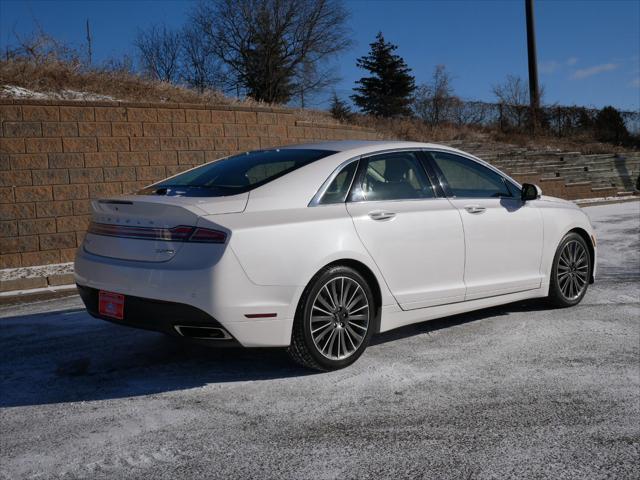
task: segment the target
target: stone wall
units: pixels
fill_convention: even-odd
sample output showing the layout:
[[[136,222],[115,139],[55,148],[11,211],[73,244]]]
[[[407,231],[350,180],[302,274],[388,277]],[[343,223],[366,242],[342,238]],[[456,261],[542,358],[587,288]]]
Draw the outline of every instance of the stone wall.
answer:
[[[23,101],[0,100],[0,269],[71,262],[90,218],[90,199],[131,192],[151,183],[197,165],[237,152],[288,144],[339,139],[372,139],[377,137],[375,131],[352,127],[315,124],[298,120],[294,112],[282,109],[175,104],[142,104]]]

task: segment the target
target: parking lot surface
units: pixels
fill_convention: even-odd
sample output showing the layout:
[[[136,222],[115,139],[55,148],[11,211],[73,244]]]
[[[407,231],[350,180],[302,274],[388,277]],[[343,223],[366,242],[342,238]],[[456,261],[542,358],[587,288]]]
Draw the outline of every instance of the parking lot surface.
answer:
[[[180,343],[159,334],[120,327],[91,318],[75,297],[0,308],[0,478],[139,478],[162,479],[189,478],[372,478],[640,478],[640,201],[586,208],[596,228],[599,248],[598,278],[579,307],[555,310],[540,302],[519,303],[410,326],[378,336],[358,362],[345,370],[329,373],[312,373],[292,365],[282,350],[216,350]]]

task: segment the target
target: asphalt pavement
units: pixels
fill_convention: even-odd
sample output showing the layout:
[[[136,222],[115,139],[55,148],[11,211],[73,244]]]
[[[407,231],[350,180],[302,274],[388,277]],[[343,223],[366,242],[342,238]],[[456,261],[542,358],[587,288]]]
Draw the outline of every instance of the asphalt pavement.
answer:
[[[640,478],[640,201],[586,208],[596,227],[600,259],[598,277],[579,306],[556,311],[539,302],[524,302],[410,326],[378,336],[357,363],[343,371],[314,374],[292,365],[281,350],[210,349],[177,342],[159,334],[125,328],[93,319],[84,312],[77,296],[0,308],[0,479],[76,479],[277,478],[300,479],[394,478],[461,479],[520,478],[585,479]]]

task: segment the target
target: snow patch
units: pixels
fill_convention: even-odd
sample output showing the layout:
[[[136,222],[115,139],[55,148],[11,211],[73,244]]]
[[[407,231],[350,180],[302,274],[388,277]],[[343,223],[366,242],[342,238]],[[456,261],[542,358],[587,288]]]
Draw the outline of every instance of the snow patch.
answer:
[[[84,92],[68,89],[61,90],[56,92],[52,91],[46,92],[38,92],[14,85],[0,85],[0,97],[22,99],[45,100],[67,100],[90,101],[117,101],[116,97],[88,92]]]
[[[73,273],[73,262],[66,263],[29,267],[9,268],[0,270],[0,281],[8,281],[29,278],[46,277],[56,275]]]
[[[578,205],[587,205],[595,203],[608,202],[615,202],[619,203],[638,200],[640,198],[636,195],[622,195],[618,196],[614,196],[583,199],[574,200],[572,201]]]
[[[0,96],[6,97],[19,98],[26,98],[31,99],[44,100],[48,98],[47,94],[32,91],[21,87],[9,85],[0,86]]]

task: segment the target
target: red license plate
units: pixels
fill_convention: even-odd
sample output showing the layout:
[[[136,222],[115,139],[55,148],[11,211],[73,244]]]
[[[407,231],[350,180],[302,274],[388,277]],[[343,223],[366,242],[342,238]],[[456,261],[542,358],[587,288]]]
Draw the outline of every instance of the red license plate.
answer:
[[[99,291],[99,314],[119,320],[123,320],[124,310],[125,295],[104,291]]]

